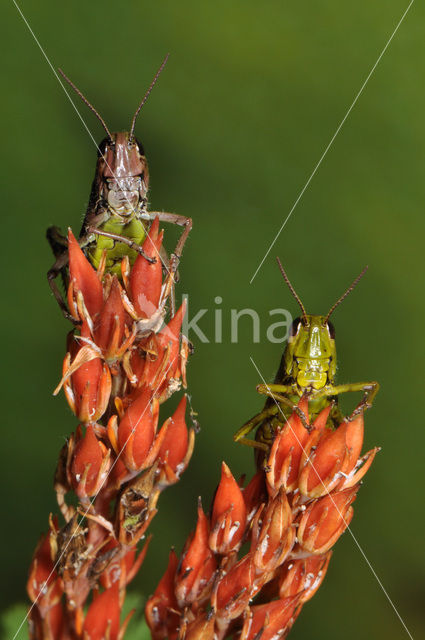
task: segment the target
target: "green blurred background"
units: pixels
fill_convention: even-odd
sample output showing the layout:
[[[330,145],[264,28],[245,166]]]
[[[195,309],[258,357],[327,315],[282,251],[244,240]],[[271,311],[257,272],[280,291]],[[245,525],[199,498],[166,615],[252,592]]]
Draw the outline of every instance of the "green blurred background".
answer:
[[[220,461],[225,458],[235,475],[253,470],[252,451],[232,443],[232,432],[263,406],[254,389],[259,380],[249,356],[270,381],[278,365],[282,346],[267,343],[265,331],[269,308],[282,307],[298,313],[273,259],[279,254],[309,311],[323,314],[365,264],[371,265],[367,277],[334,316],[339,356],[339,382],[376,379],[383,385],[375,406],[367,415],[365,447],[382,446],[357,500],[352,530],[414,638],[425,632],[423,616],[425,564],[424,552],[422,384],[423,362],[423,277],[425,106],[424,5],[415,3],[253,283],[249,280],[406,8],[408,0],[294,2],[272,1],[159,2],[94,0],[64,3],[23,0],[19,4],[55,68],[61,66],[94,103],[112,129],[127,129],[136,106],[165,54],[170,51],[170,61],[139,119],[137,133],[145,146],[151,170],[151,207],[192,216],[195,225],[182,260],[180,293],[190,292],[191,316],[202,307],[210,310],[199,325],[211,337],[215,296],[223,297],[223,344],[195,344],[197,350],[190,363],[189,386],[202,427],[191,464],[180,483],[162,496],[149,557],[134,590],[149,595],[165,567],[169,546],[179,549],[194,522],[198,494],[207,508],[219,477]],[[55,505],[51,482],[57,453],[76,422],[62,398],[51,397],[59,378],[67,327],[48,289],[45,274],[52,261],[43,231],[52,223],[79,231],[96,162],[94,146],[11,1],[2,2],[2,205],[3,209],[2,420],[2,607],[25,599],[24,585],[32,551]],[[349,533],[339,541],[324,586],[299,617],[290,638],[404,638],[407,634]],[[239,344],[230,343],[230,309],[255,308],[263,320],[260,344],[253,343],[249,319],[242,319]],[[100,125],[83,104],[76,104],[97,141],[103,137]],[[167,227],[166,243],[172,247],[176,230]]]

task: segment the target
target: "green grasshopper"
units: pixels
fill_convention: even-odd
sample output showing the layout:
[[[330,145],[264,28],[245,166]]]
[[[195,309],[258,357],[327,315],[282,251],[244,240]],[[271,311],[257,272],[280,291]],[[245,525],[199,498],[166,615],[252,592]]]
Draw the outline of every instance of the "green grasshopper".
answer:
[[[328,421],[330,427],[336,428],[344,419],[338,404],[338,395],[348,392],[364,392],[364,396],[352,414],[351,418],[366,409],[370,408],[379,389],[379,385],[376,381],[351,383],[337,385],[334,383],[337,367],[335,337],[335,330],[329,319],[336,308],[354,288],[366,271],[367,266],[331,308],[326,316],[307,314],[304,306],[292,285],[278,257],[278,263],[283,276],[292,294],[300,306],[302,314],[292,322],[288,340],[274,384],[261,384],[256,387],[260,394],[268,396],[264,409],[241,427],[234,435],[234,441],[253,447],[264,452],[269,451],[276,432],[293,411],[297,412],[307,430],[311,429],[307,418],[297,405],[302,396],[308,396],[310,419],[314,419],[322,409],[331,405]],[[257,429],[254,441],[246,437],[253,429]],[[262,458],[259,451],[258,461]]]
[[[147,99],[167,61],[168,55],[162,63],[149,88],[134,114],[129,132],[111,133],[102,117],[79,90],[60,69],[61,74],[84,102],[96,115],[108,135],[99,145],[97,163],[88,206],[79,236],[79,243],[94,268],[98,268],[104,254],[106,253],[106,271],[121,276],[121,261],[124,256],[128,256],[130,264],[134,263],[138,253],[144,255],[141,245],[149,229],[151,221],[158,216],[160,220],[178,225],[184,228],[170,259],[165,252],[156,258],[145,257],[151,262],[161,259],[166,270],[175,275],[184,245],[192,226],[191,218],[171,213],[152,211],[147,210],[147,196],[149,185],[149,174],[147,162],[142,144],[134,135],[136,121],[140,111]],[[58,228],[54,226],[47,229],[47,237],[56,259],[47,276],[50,287],[65,317],[75,322],[70,314],[56,283],[57,276],[61,274],[66,288],[68,281],[68,263],[67,240]]]

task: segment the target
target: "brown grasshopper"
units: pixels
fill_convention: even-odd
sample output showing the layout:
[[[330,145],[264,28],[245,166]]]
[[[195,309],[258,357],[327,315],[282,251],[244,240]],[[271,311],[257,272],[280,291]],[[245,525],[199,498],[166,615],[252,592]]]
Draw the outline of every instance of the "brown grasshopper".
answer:
[[[105,130],[107,135],[99,145],[97,163],[88,206],[78,239],[81,247],[95,269],[106,252],[106,271],[120,275],[122,257],[128,256],[131,265],[139,253],[143,255],[142,243],[154,218],[183,227],[183,231],[170,258],[164,253],[156,258],[146,258],[151,261],[161,259],[165,269],[177,279],[176,272],[185,242],[192,227],[192,219],[178,214],[147,210],[148,202],[149,174],[147,161],[142,144],[134,135],[136,121],[140,111],[145,103],[168,59],[167,55],[134,114],[129,132],[111,133],[102,117],[69,78],[60,70],[61,74],[87,106],[93,111]],[[67,240],[58,227],[52,226],[47,231],[47,238],[57,259],[47,274],[48,282],[64,316],[74,322],[56,283],[57,276],[61,274],[66,287],[68,280],[68,261]],[[171,303],[174,309],[174,296]]]

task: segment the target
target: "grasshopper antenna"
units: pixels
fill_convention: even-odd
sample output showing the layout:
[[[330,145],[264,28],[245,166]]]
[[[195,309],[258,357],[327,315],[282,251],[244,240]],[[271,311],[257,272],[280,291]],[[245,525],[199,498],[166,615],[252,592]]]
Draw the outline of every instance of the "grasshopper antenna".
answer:
[[[368,265],[366,265],[359,275],[356,278],[348,288],[343,294],[331,308],[325,318],[324,322],[324,326],[326,325],[331,315],[334,311],[341,303],[351,292],[357,285],[368,269]]]
[[[72,88],[83,101],[96,116],[101,123],[107,134],[110,140],[112,141],[112,137],[110,132],[104,120],[93,106],[83,94],[66,75],[60,67],[58,70],[59,72],[65,80]]]
[[[130,141],[133,138],[134,130],[137,118],[141,109],[146,102],[151,92],[157,81],[169,58],[169,54],[167,54],[164,59],[162,63],[154,77],[148,89],[138,107],[133,117],[129,137]]]
[[[298,303],[302,311],[302,320],[304,325],[308,324],[307,318],[307,314],[304,306],[300,298],[296,292],[287,275],[280,261],[279,257],[277,257],[277,262],[283,277],[291,292],[293,296]]]

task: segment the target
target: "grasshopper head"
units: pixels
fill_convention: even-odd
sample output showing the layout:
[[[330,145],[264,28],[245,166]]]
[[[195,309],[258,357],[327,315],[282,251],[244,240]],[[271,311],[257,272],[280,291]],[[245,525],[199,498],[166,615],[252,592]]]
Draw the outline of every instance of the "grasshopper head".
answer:
[[[335,330],[333,324],[328,320],[336,308],[354,288],[366,271],[366,267],[331,308],[326,316],[307,314],[302,302],[292,285],[278,258],[279,267],[286,282],[302,311],[301,317],[295,319],[292,324],[288,341],[282,360],[280,375],[292,378],[303,389],[307,388],[319,390],[329,383],[333,383],[337,367],[335,337]]]
[[[163,61],[148,89],[138,106],[132,120],[130,132],[111,133],[104,120],[83,94],[63,72],[60,68],[59,71],[62,76],[96,116],[107,133],[107,137],[102,141],[98,148],[98,160],[95,179],[95,193],[100,195],[101,200],[108,203],[111,213],[124,221],[128,221],[137,214],[138,209],[146,204],[149,181],[148,167],[142,144],[135,138],[134,133],[137,118],[141,110],[153,88],[168,59],[168,54]]]
[[[298,318],[293,321],[284,356],[286,373],[297,381],[298,385],[303,388],[310,387],[317,390],[322,388],[329,382],[333,381],[336,371],[336,357],[335,332],[332,323],[328,322],[324,316],[306,314],[303,318]]]
[[[103,198],[108,204],[114,214],[123,218],[131,218],[138,207],[146,202],[149,182],[149,176],[148,167],[142,144],[128,132],[113,133],[99,145],[97,171],[97,176],[99,183],[99,190]]]

